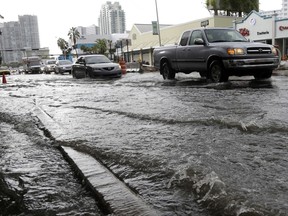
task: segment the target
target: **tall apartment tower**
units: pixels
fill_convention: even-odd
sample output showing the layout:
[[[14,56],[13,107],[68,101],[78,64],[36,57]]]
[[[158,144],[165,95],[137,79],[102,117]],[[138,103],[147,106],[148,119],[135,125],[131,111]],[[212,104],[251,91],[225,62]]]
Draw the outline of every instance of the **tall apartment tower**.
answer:
[[[107,1],[106,4],[102,5],[101,9],[100,14],[99,20],[100,34],[104,35],[116,33],[124,33],[126,29],[126,22],[124,9],[123,11],[119,2],[112,3],[109,1]]]
[[[2,34],[0,38],[0,46],[1,50],[6,50],[2,52],[1,53],[1,57],[2,55],[3,62],[17,62],[20,58],[21,60],[22,55],[20,51],[16,51],[16,52],[13,50],[19,50],[23,48],[21,42],[22,39],[21,34],[20,26],[19,22],[15,21],[10,21],[12,22],[6,22],[2,25],[1,30]]]
[[[40,47],[40,42],[38,26],[38,20],[37,16],[31,15],[24,15],[22,16],[18,16],[19,21],[20,25],[22,40],[21,40],[23,48],[24,47],[29,47],[33,49],[39,49]]]
[[[27,15],[23,16],[18,16],[19,21],[4,22],[0,27],[2,34],[0,38],[0,47],[2,51],[1,55],[3,59],[6,63],[12,62],[16,62],[21,61],[23,55],[23,50],[28,49],[40,49],[40,40],[38,26],[38,21],[37,16]]]
[[[282,0],[282,17],[284,18],[288,18],[288,0]]]
[[[81,26],[78,26],[77,29],[79,32],[81,37],[84,37],[88,35],[99,35],[99,27],[93,24],[93,25],[85,27]]]
[[[263,16],[271,16],[275,14],[276,14],[277,19],[287,19],[288,17],[288,0],[282,0],[282,8],[278,10],[262,11],[258,12]]]

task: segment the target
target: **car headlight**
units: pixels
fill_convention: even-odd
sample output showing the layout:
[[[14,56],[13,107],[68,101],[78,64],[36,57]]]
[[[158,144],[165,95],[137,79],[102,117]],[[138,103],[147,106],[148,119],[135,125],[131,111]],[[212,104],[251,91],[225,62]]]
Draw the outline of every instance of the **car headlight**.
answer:
[[[277,49],[274,47],[272,47],[272,52],[276,57],[278,54]]]
[[[227,51],[228,54],[231,55],[244,55],[244,49],[240,48],[228,48]]]

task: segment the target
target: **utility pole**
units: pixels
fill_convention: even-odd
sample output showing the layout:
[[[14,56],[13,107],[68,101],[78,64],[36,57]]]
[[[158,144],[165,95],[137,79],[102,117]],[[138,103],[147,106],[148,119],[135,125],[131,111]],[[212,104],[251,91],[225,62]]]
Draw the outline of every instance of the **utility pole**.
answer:
[[[2,63],[2,55],[0,51],[0,67]],[[0,14],[0,19],[4,19],[4,17]],[[1,30],[0,30],[0,37],[2,34]],[[2,49],[2,45],[0,47]],[[1,39],[0,39],[0,42],[1,42]],[[2,44],[2,43],[1,43]]]
[[[159,46],[162,46],[161,42],[160,29],[159,20],[158,11],[157,0],[155,0],[156,11],[157,19],[157,26],[158,32],[159,42]]]

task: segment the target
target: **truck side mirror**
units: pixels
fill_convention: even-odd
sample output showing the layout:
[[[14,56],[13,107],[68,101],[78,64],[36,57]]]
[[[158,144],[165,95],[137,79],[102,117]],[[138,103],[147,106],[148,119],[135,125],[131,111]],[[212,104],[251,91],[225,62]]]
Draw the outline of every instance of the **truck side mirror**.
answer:
[[[205,45],[205,43],[203,39],[201,38],[197,38],[194,40],[194,44],[197,45]]]

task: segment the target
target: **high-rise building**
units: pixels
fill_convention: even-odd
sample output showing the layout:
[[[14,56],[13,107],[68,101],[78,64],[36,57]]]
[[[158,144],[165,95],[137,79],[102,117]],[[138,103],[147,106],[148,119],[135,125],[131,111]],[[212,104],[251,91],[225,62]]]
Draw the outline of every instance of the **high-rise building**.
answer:
[[[81,37],[84,37],[88,35],[99,35],[100,32],[99,27],[93,24],[93,25],[85,27],[81,26],[78,26],[77,29],[79,32]]]
[[[284,18],[288,18],[288,0],[282,0],[282,17]]]
[[[100,13],[99,20],[100,34],[104,35],[109,34],[120,33],[124,33],[126,29],[126,22],[124,9],[123,11],[119,2],[112,3],[109,1],[107,1],[106,4],[102,5]]]
[[[38,26],[38,21],[37,16],[31,15],[24,15],[22,16],[18,16],[19,21],[20,25],[22,40],[21,40],[23,48],[24,47],[29,47],[33,49],[39,49],[40,47],[40,42]]]
[[[5,63],[14,62],[19,62],[25,54],[25,50],[31,50],[40,48],[40,40],[38,26],[38,21],[37,16],[31,15],[26,15],[22,16],[18,16],[19,21],[15,21],[5,22],[0,26],[2,34],[0,38],[0,43],[1,55]]]
[[[277,19],[283,19],[288,18],[288,0],[282,0],[282,8],[278,10],[264,11],[260,11],[260,14],[263,16],[271,16],[275,14],[276,14]]]
[[[0,38],[0,47],[2,51],[1,54],[4,63],[5,62],[17,62],[20,58],[21,60],[22,55],[20,51],[23,48],[21,42],[22,39],[21,34],[20,26],[19,22],[13,21],[11,22],[5,22],[2,26],[1,30],[2,34]],[[16,51],[13,50],[18,50]]]

